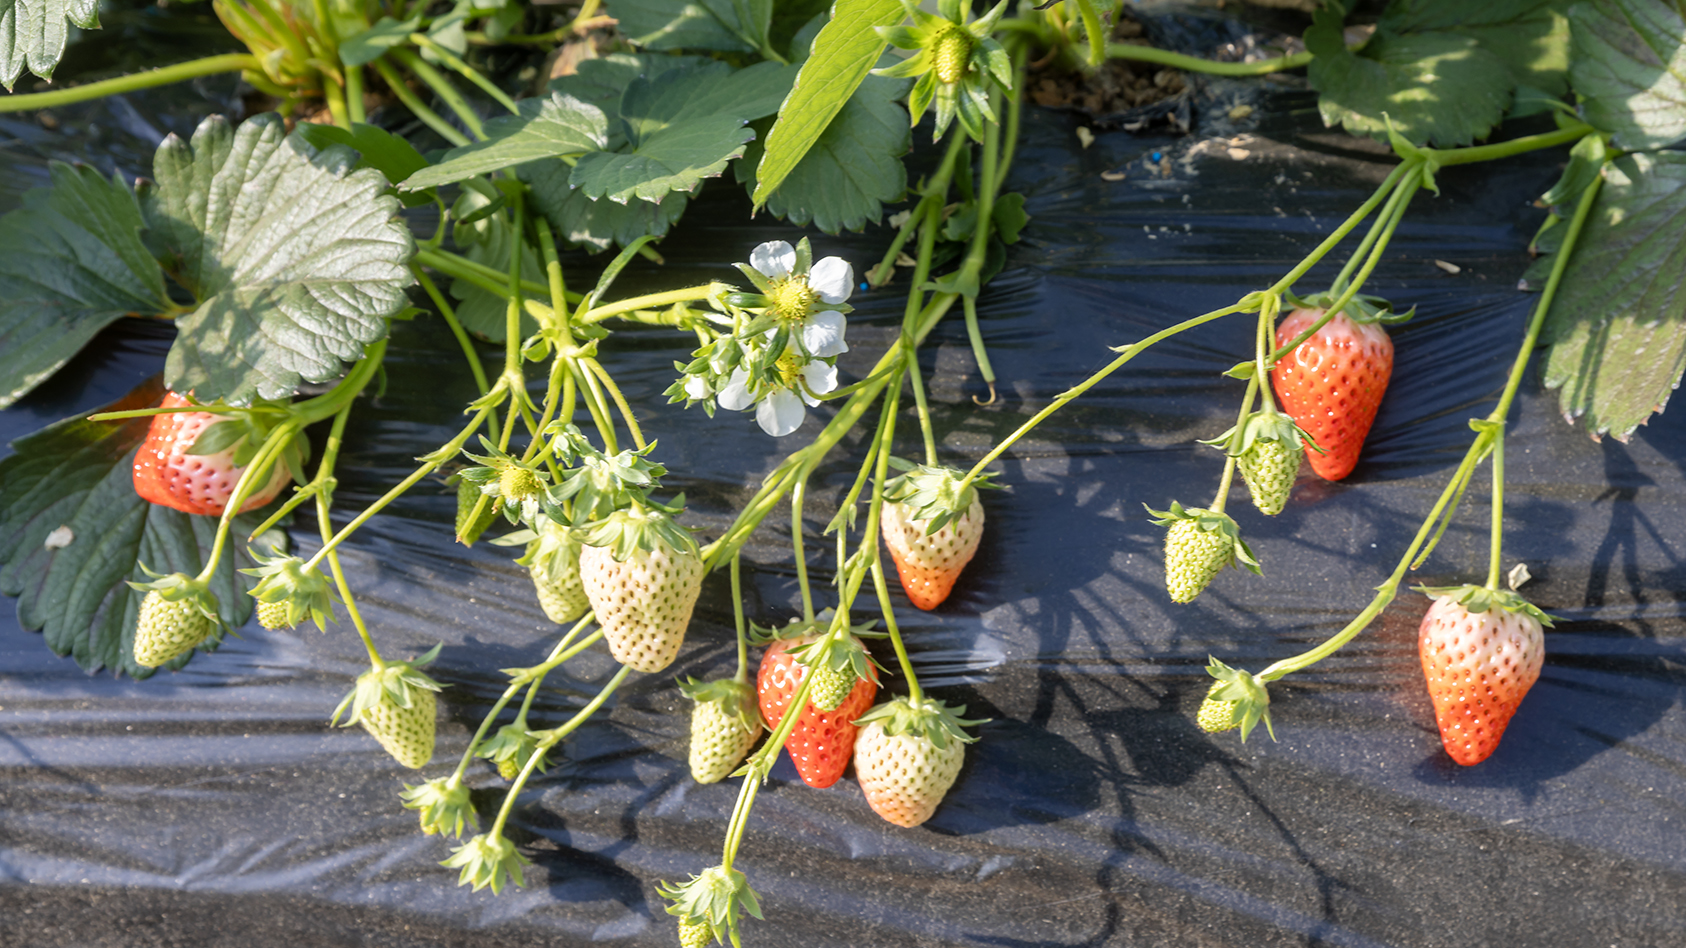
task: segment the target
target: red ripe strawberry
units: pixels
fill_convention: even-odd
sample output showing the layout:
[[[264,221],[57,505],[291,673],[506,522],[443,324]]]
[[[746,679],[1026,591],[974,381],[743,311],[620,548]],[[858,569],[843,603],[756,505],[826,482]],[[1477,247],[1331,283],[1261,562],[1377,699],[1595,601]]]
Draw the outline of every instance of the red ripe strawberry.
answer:
[[[1335,314],[1320,330],[1283,358],[1271,370],[1273,390],[1282,407],[1316,443],[1323,453],[1308,452],[1308,459],[1315,473],[1331,481],[1345,478],[1355,467],[1364,441],[1374,421],[1393,368],[1393,344],[1382,325],[1355,320],[1342,311]],[[1276,346],[1283,346],[1294,339],[1325,313],[1323,309],[1297,308],[1277,327]]]
[[[830,787],[842,776],[850,761],[859,728],[854,721],[870,708],[876,695],[877,684],[863,678],[857,680],[852,690],[834,712],[820,712],[809,701],[802,710],[785,745],[803,781],[814,788]],[[790,649],[818,640],[819,635],[777,640],[766,649],[756,678],[760,710],[770,729],[778,727],[807,673],[807,668],[788,653]]]
[[[221,515],[244,469],[233,464],[238,445],[210,454],[198,455],[187,453],[201,434],[224,418],[211,412],[179,412],[154,415],[146,440],[136,455],[133,470],[134,489],[144,500],[192,514]],[[242,512],[262,506],[275,498],[291,478],[286,464],[276,463],[267,483],[252,493],[242,507]],[[161,407],[177,407],[191,404],[185,397],[167,392]]]
[[[1543,628],[1549,618],[1515,594],[1470,586],[1422,590],[1437,597],[1422,621],[1419,633],[1419,653],[1444,747],[1455,762],[1467,766],[1478,764],[1493,753],[1522,699],[1540,675],[1544,659]]]

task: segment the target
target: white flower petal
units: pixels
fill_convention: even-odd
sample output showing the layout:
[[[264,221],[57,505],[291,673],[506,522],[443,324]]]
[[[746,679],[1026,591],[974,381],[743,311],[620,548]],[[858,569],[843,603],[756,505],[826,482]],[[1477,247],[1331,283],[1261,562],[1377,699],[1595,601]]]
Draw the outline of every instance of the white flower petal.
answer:
[[[719,393],[717,400],[720,407],[728,410],[743,411],[756,401],[747,388],[748,375],[746,370],[739,368],[732,373],[725,388]]]
[[[689,398],[699,400],[709,398],[710,394],[708,380],[702,375],[692,375],[687,378],[684,385],[684,391]]]
[[[846,320],[842,314],[834,311],[823,311],[812,316],[803,324],[801,336],[803,346],[809,354],[818,357],[828,357],[842,354],[848,351],[848,347],[844,340]]]
[[[837,388],[837,371],[835,367],[818,360],[811,362],[802,369],[803,378],[807,388],[816,394],[821,395],[831,392]],[[803,399],[811,405],[817,406],[820,402],[803,392]]]
[[[808,278],[809,286],[825,304],[841,304],[848,299],[853,289],[854,274],[851,265],[840,257],[832,256],[824,258],[813,265]]]
[[[801,400],[788,390],[779,389],[768,396],[757,409],[757,420],[761,428],[767,433],[775,437],[782,437],[792,433],[800,427],[805,417],[806,410]]]
[[[763,243],[758,246],[751,252],[750,263],[757,271],[770,278],[784,277],[790,274],[796,262],[796,254],[794,248],[787,242],[781,240]]]

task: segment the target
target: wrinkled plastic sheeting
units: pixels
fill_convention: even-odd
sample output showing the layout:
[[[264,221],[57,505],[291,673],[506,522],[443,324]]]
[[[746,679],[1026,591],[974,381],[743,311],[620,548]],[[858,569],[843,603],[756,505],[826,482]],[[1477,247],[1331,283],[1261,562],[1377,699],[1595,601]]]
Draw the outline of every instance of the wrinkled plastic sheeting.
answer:
[[[1541,213],[1529,203],[1556,180],[1563,154],[1442,170],[1440,196],[1420,194],[1369,288],[1418,314],[1395,332],[1399,364],[1362,464],[1338,485],[1305,474],[1282,516],[1259,517],[1238,490],[1230,505],[1265,568],[1262,578],[1229,570],[1193,605],[1171,605],[1161,586],[1161,536],[1141,507],[1207,503],[1223,468],[1217,451],[1194,443],[1229,427],[1243,386],[1220,373],[1251,355],[1253,318],[1235,316],[1154,347],[1046,422],[1004,458],[982,549],[945,606],[899,616],[924,688],[986,723],[949,798],[926,826],[902,831],[873,816],[852,779],[816,792],[782,760],[758,799],[739,863],[761,895],[768,922],[747,921],[746,945],[1578,946],[1686,944],[1686,735],[1681,708],[1686,472],[1686,417],[1664,414],[1623,445],[1567,425],[1531,370],[1510,423],[1505,564],[1527,563],[1530,598],[1557,617],[1543,674],[1491,760],[1464,770],[1442,754],[1414,649],[1427,598],[1407,590],[1347,649],[1272,688],[1276,736],[1205,735],[1194,726],[1208,655],[1251,670],[1312,647],[1347,624],[1394,566],[1498,395],[1532,304],[1515,286]],[[451,544],[452,491],[426,481],[340,548],[364,614],[386,654],[406,657],[444,643],[432,672],[445,683],[438,757],[419,775],[398,768],[361,730],[328,728],[326,718],[367,661],[349,627],[274,633],[251,627],[182,671],[141,682],[83,673],[2,610],[0,647],[0,945],[672,945],[675,934],[654,887],[715,864],[738,784],[694,785],[684,764],[688,708],[673,679],[730,675],[734,658],[727,578],[710,576],[684,652],[667,673],[633,677],[522,798],[510,830],[534,861],[525,890],[473,893],[437,864],[449,851],[398,804],[402,784],[448,772],[504,683],[498,669],[539,662],[555,638],[509,550]],[[1073,116],[1029,110],[1010,186],[1027,194],[1032,224],[978,304],[1002,396],[988,407],[958,313],[922,351],[943,458],[966,465],[1129,342],[1273,282],[1368,196],[1391,166],[1385,150],[1321,129],[1310,97],[1288,89],[1260,98],[1252,125],[1209,117],[1187,138],[1104,133],[1082,148]],[[792,439],[767,439],[746,414],[686,412],[660,396],[692,342],[636,326],[617,333],[605,361],[637,408],[705,540],[719,535],[762,476],[830,414],[825,407]],[[342,518],[366,505],[453,433],[472,391],[448,331],[428,317],[395,326],[386,391],[353,414],[335,504]],[[616,292],[652,291],[720,278],[760,240],[797,238],[717,182],[662,247],[667,266],[633,265]],[[0,420],[4,440],[108,401],[160,367],[170,331],[124,324]],[[775,516],[748,550],[746,609],[761,624],[780,624],[797,610],[786,522]],[[1488,492],[1484,467],[1440,548],[1411,583],[1479,582],[1487,571]],[[844,374],[860,378],[896,333],[907,276],[855,299]],[[804,516],[819,597],[834,566],[820,532],[854,476],[858,443],[817,471]],[[597,649],[550,676],[533,724],[554,727],[590,699],[615,666]],[[887,243],[876,230],[814,242],[866,269]],[[474,798],[489,822],[504,783],[477,762]],[[318,542],[302,522],[293,535],[307,556]],[[1339,261],[1317,268],[1301,289],[1332,278]],[[897,449],[919,453],[910,419]]]

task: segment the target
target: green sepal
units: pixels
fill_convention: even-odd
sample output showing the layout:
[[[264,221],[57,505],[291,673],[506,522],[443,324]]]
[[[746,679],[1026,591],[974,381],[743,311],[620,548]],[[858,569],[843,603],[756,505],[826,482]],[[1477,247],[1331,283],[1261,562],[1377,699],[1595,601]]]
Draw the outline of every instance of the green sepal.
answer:
[[[562,482],[548,491],[549,502],[556,512],[550,516],[558,522],[570,522],[560,514],[562,504],[572,504],[572,524],[578,525],[598,521],[635,504],[649,504],[648,493],[660,485],[660,478],[668,472],[664,465],[648,460],[647,456],[657,445],[653,441],[640,450],[627,449],[608,456],[592,445],[576,426],[558,421],[548,426],[544,433],[553,437],[552,449],[563,462],[572,466],[563,474]]]
[[[317,569],[304,569],[306,562],[301,557],[286,555],[266,556],[251,549],[250,554],[259,565],[239,572],[261,578],[250,594],[256,601],[268,603],[285,603],[287,607],[287,626],[294,627],[308,618],[324,633],[328,624],[335,622],[334,611],[335,596],[327,578]]]
[[[359,676],[353,688],[336,708],[330,719],[330,724],[339,724],[339,718],[349,710],[350,714],[341,726],[349,727],[361,722],[364,711],[382,704],[390,704],[402,708],[412,707],[414,689],[440,691],[443,686],[419,670],[421,666],[431,663],[437,656],[442,647],[441,642],[421,656],[409,661],[383,662],[371,668]]]
[[[837,674],[849,676],[848,680],[863,679],[878,685],[880,671],[888,672],[863,646],[853,628],[850,635],[834,637],[827,648],[820,648],[827,643],[822,639],[790,649],[787,653],[811,671],[824,667]],[[879,637],[888,633],[875,633],[871,631],[874,621],[860,627],[868,637]]]
[[[1295,422],[1292,417],[1277,411],[1258,411],[1250,414],[1244,424],[1239,426],[1241,434],[1238,441],[1236,435],[1237,427],[1232,427],[1217,437],[1210,439],[1200,439],[1199,443],[1223,449],[1228,456],[1240,457],[1258,441],[1279,441],[1289,445],[1315,450],[1322,454],[1326,452],[1316,444],[1315,439]]]
[[[616,511],[604,519],[581,529],[578,534],[580,542],[590,547],[609,547],[615,560],[623,562],[637,550],[653,551],[661,547],[673,552],[700,555],[698,545],[689,531],[675,522],[665,510],[639,506]]]
[[[1395,127],[1390,116],[1384,111],[1382,116],[1386,125],[1388,140],[1395,153],[1403,160],[1419,159],[1422,163],[1422,186],[1426,189],[1438,196],[1440,192],[1434,176],[1440,166],[1434,155],[1433,149],[1416,146],[1402,136]]]
[[[475,749],[475,756],[483,758],[497,765],[501,774],[511,765],[517,770],[524,769],[535,753],[540,753],[540,759],[534,768],[539,772],[544,772],[547,765],[538,741],[523,723],[517,722],[503,726]]]
[[[670,903],[667,908],[669,914],[705,924],[712,939],[722,943],[729,941],[736,947],[741,945],[739,913],[744,912],[759,920],[763,918],[758,897],[742,872],[722,866],[714,866],[680,884],[660,883],[658,893]]]
[[[468,788],[454,776],[436,778],[414,786],[406,784],[400,795],[405,808],[417,810],[422,832],[427,835],[448,835],[460,838],[465,827],[475,828],[476,822]]]
[[[915,465],[900,458],[890,457],[888,463],[905,472],[885,483],[883,494],[885,501],[906,505],[915,511],[914,519],[926,522],[926,535],[933,535],[951,522],[963,516],[977,499],[977,489],[1003,489],[991,480],[997,475],[991,471],[981,474],[962,489],[965,473],[947,466]]]
[[[1178,501],[1174,501],[1168,511],[1158,511],[1144,504],[1144,508],[1157,519],[1151,521],[1156,525],[1169,527],[1173,523],[1184,520],[1194,521],[1201,531],[1221,533],[1231,539],[1233,544],[1231,561],[1228,565],[1244,568],[1258,575],[1262,575],[1260,564],[1245,541],[1241,538],[1238,524],[1227,514],[1203,508],[1184,508]]]
[[[1208,690],[1207,700],[1235,702],[1234,714],[1238,717],[1242,743],[1262,719],[1272,740],[1276,740],[1269,712],[1269,697],[1265,682],[1251,673],[1231,668],[1210,655],[1206,671],[1217,683]]]
[[[137,567],[154,581],[144,583],[126,581],[131,588],[142,593],[157,592],[162,599],[172,602],[190,601],[214,626],[211,638],[207,640],[207,644],[219,641],[227,629],[220,616],[219,603],[208,582],[179,572],[166,575],[151,571],[144,563],[136,563]]]
[[[487,454],[477,455],[464,448],[463,455],[479,465],[457,472],[462,481],[475,485],[483,495],[493,498],[510,523],[533,524],[542,514],[549,515],[558,502],[552,497],[549,474],[541,464],[522,461],[504,452],[482,434],[480,441]]]
[[[1343,308],[1344,313],[1355,322],[1368,324],[1395,325],[1407,322],[1415,316],[1415,306],[1403,313],[1394,313],[1392,303],[1379,295],[1357,294]],[[1304,297],[1297,296],[1291,292],[1284,294],[1284,298],[1294,308],[1311,308],[1327,310],[1344,294],[1333,290],[1327,290]]]
[[[757,732],[761,726],[757,695],[754,687],[747,682],[741,682],[734,679],[720,679],[705,682],[692,677],[677,681],[681,692],[686,697],[698,703],[720,703],[729,716],[736,719],[745,732]]]
[[[1476,585],[1468,585],[1439,587],[1417,586],[1413,589],[1432,598],[1448,597],[1460,604],[1471,614],[1481,614],[1493,609],[1530,615],[1547,627],[1554,626],[1554,618],[1511,590],[1498,590]]]
[[[510,841],[501,835],[479,834],[455,850],[439,865],[449,868],[461,868],[458,885],[472,884],[474,892],[489,886],[495,894],[499,894],[506,881],[525,888],[523,867],[530,864],[530,860],[523,856]]]
[[[943,702],[927,698],[916,703],[906,696],[900,696],[874,707],[853,722],[860,727],[877,722],[887,736],[908,734],[925,739],[939,749],[946,749],[950,738],[967,744],[979,739],[968,734],[963,729],[987,723],[992,719],[964,719],[965,706],[950,708]]]

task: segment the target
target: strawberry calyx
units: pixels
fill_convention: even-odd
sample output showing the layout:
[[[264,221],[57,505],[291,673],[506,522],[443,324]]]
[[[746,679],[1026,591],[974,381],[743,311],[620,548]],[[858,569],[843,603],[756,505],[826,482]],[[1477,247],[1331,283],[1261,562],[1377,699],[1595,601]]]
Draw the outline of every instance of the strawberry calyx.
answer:
[[[536,752],[541,758],[533,767],[539,772],[543,773],[548,765],[543,755],[545,751],[522,720],[503,726],[476,749],[475,756],[486,759],[495,765],[503,779],[513,779],[516,774],[526,767]]]
[[[739,913],[744,912],[759,920],[763,918],[758,896],[750,886],[744,873],[723,865],[716,865],[678,885],[663,882],[658,887],[658,893],[670,903],[667,912],[678,917],[682,924],[707,926],[708,940],[741,945]]]
[[[481,455],[464,450],[464,456],[476,462],[476,466],[463,469],[457,476],[478,488],[483,495],[490,498],[510,523],[536,524],[542,514],[558,519],[564,516],[559,503],[550,497],[549,474],[541,464],[519,460],[501,450],[482,435],[480,441],[487,454]]]
[[[965,515],[977,500],[977,489],[1003,489],[991,479],[997,475],[992,472],[985,472],[968,482],[965,473],[949,467],[918,464],[892,456],[886,459],[890,466],[904,472],[885,484],[883,495],[886,502],[899,503],[913,511],[913,519],[925,523],[926,535],[933,535],[951,522]]]
[[[1231,540],[1230,558],[1223,565],[1246,569],[1256,574],[1262,575],[1260,564],[1248,545],[1241,537],[1239,526],[1234,519],[1225,513],[1204,508],[1184,508],[1178,501],[1174,501],[1168,511],[1158,511],[1144,504],[1144,508],[1156,518],[1152,522],[1156,525],[1168,527],[1180,522],[1191,522],[1199,532],[1217,534]]]
[[[422,832],[427,835],[449,835],[460,838],[465,826],[475,827],[475,819],[468,789],[456,775],[431,779],[415,786],[407,785],[400,795],[405,808],[417,810]]]
[[[679,681],[680,692],[686,697],[698,703],[715,703],[746,732],[759,732],[761,724],[755,689],[747,682],[730,679],[721,679],[704,682],[692,677]]]
[[[1262,719],[1272,740],[1276,740],[1269,712],[1269,697],[1266,683],[1256,675],[1229,667],[1219,660],[1210,656],[1206,671],[1216,681],[1209,688],[1199,713],[1199,722],[1206,731],[1220,731],[1239,726],[1243,743]]]
[[[1471,614],[1481,614],[1493,609],[1514,613],[1530,615],[1546,627],[1553,627],[1554,618],[1513,591],[1488,588],[1484,586],[1469,585],[1439,587],[1419,586],[1412,588],[1431,598],[1448,598],[1464,607]]]
[[[386,705],[407,709],[418,699],[416,692],[420,690],[439,692],[443,686],[420,670],[420,666],[431,663],[437,656],[442,647],[442,642],[414,660],[390,662],[379,660],[367,671],[359,675],[353,688],[336,708],[329,723],[338,723],[340,717],[349,710],[350,714],[342,726],[348,727],[362,722],[366,713],[377,706]]]
[[[653,552],[659,547],[677,554],[701,555],[698,546],[690,531],[675,522],[669,514],[675,508],[638,505],[630,508],[618,510],[601,520],[578,531],[579,541],[588,547],[609,548],[616,562],[624,562],[638,550]]]
[[[531,862],[515,848],[513,843],[499,833],[482,833],[456,848],[440,865],[449,868],[461,868],[458,885],[471,884],[475,892],[489,886],[498,895],[506,881],[521,887],[525,886],[523,867]]]
[[[992,719],[964,719],[965,706],[949,707],[943,702],[928,698],[916,700],[905,696],[898,696],[871,709],[855,720],[855,724],[862,727],[876,722],[888,737],[906,734],[928,741],[938,749],[945,749],[951,739],[965,744],[975,742],[978,738],[966,733],[964,729],[987,723]]]
[[[527,545],[522,556],[514,560],[516,564],[536,569],[553,583],[560,583],[577,574],[579,553],[581,544],[573,528],[546,517],[538,520],[533,530],[524,530],[490,542],[500,545],[513,545],[524,541]]]
[[[1415,306],[1401,314],[1394,312],[1392,303],[1383,297],[1357,293],[1341,308],[1347,317],[1362,324],[1397,325],[1408,321],[1415,316]],[[1294,308],[1322,310],[1327,311],[1346,294],[1331,289],[1302,298],[1291,292],[1285,293],[1285,298]]]
[[[1226,455],[1239,458],[1260,442],[1275,441],[1297,450],[1307,448],[1323,453],[1313,437],[1289,416],[1279,411],[1267,408],[1250,414],[1243,424],[1234,426],[1213,439],[1201,439],[1199,443],[1223,449]]]
[[[283,608],[282,626],[292,629],[307,618],[315,623],[319,631],[326,631],[326,625],[334,622],[334,595],[328,580],[316,568],[306,568],[306,561],[297,556],[283,555],[267,556],[252,550],[251,554],[259,566],[240,570],[244,574],[261,577],[249,594],[259,603],[276,604]]]
[[[572,518],[556,513],[551,514],[552,519],[577,525],[595,522],[634,505],[649,505],[648,494],[660,485],[660,478],[668,472],[664,465],[648,460],[647,455],[657,446],[655,441],[640,449],[626,449],[609,456],[596,448],[576,426],[556,421],[547,426],[545,433],[552,436],[551,450],[568,468],[563,474],[561,482],[548,490],[549,503],[558,506],[568,503]]]

